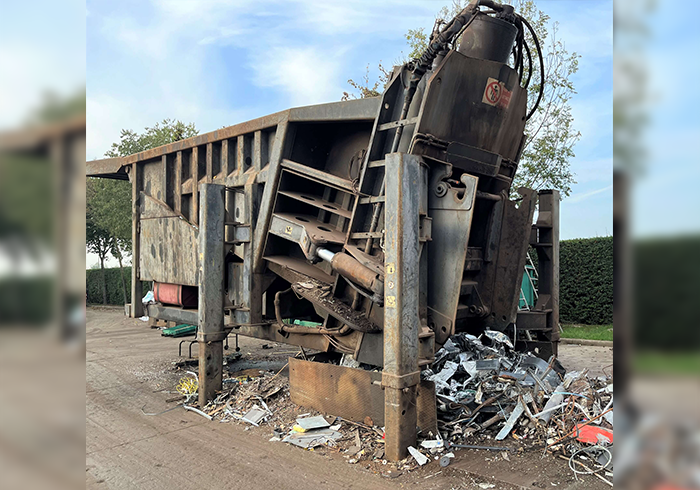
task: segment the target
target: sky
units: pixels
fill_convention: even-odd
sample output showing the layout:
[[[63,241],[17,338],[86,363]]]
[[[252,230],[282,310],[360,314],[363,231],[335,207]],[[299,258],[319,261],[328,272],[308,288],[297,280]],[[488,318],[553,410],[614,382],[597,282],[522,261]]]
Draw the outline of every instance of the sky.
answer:
[[[370,77],[376,77],[378,61],[390,66],[408,50],[404,36],[409,28],[431,28],[438,10],[450,1],[413,0],[388,1],[348,0],[341,2],[322,0],[251,1],[209,0],[128,0],[109,2],[87,1],[87,159],[101,158],[113,142],[118,140],[121,128],[139,131],[167,117],[193,123],[203,133],[292,107],[336,101],[350,88],[347,79],[360,79],[369,65]],[[559,36],[569,51],[581,54],[579,70],[572,80],[578,92],[571,102],[576,128],[583,133],[570,164],[577,177],[571,196],[563,201],[561,211],[561,239],[610,235],[612,231],[612,1],[539,1],[537,5],[559,24]]]
[[[86,25],[84,21],[84,2],[73,0],[59,2],[44,0],[37,2],[3,2],[0,18],[0,66],[4,68],[0,80],[0,131],[12,130],[26,122],[31,113],[39,107],[48,92],[64,97],[73,96],[85,86],[86,64]],[[24,23],[23,19],[32,19]]]
[[[697,184],[700,179],[700,157],[693,144],[700,140],[700,122],[697,117],[700,106],[700,94],[694,86],[700,77],[700,66],[687,58],[700,49],[700,34],[691,16],[678,15],[669,1],[657,3],[647,14],[646,22],[647,35],[638,51],[633,53],[644,68],[646,100],[644,105],[645,129],[639,144],[644,154],[633,180],[631,231],[636,238],[644,239],[665,236],[696,235],[700,233],[700,213],[698,213]]]

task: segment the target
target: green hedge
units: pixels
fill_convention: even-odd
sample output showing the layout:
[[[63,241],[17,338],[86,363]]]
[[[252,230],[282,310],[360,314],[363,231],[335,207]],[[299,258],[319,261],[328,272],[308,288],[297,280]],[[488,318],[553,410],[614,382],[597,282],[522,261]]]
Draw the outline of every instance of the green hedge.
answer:
[[[107,304],[114,305],[124,305],[120,268],[106,268],[105,274],[107,289]],[[100,269],[91,269],[86,271],[87,302],[90,304],[103,304],[102,287],[102,273]],[[124,270],[127,292],[127,302],[130,302],[131,288],[131,267],[127,266]],[[143,282],[143,289],[144,293],[150,289],[150,282]]]
[[[51,277],[41,277],[37,278],[15,278],[0,280],[0,325],[41,325],[47,323],[52,317],[55,298],[55,280]]]
[[[560,319],[562,323],[569,323],[593,325],[604,325],[613,323],[613,236],[584,239],[565,240],[560,243]]]
[[[698,328],[698,297],[700,290],[700,236],[688,236],[639,241],[634,245],[633,266],[634,301],[633,306],[634,335],[637,347],[652,349],[670,349],[677,350],[700,349],[700,328]]]

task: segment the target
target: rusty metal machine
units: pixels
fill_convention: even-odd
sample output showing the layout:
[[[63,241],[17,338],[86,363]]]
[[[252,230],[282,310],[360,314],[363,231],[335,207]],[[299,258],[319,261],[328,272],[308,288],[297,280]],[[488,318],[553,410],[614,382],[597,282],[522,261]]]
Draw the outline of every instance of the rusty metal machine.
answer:
[[[556,352],[558,337],[558,192],[518,189],[520,197],[511,201],[511,187],[525,139],[524,126],[539,102],[539,97],[528,108],[527,87],[531,80],[534,53],[542,64],[540,47],[529,23],[510,7],[491,0],[474,0],[457,17],[437,27],[423,56],[396,69],[382,96],[292,109],[125,157],[88,163],[88,175],[131,180],[133,188],[133,255],[131,316],[143,315],[141,280],[156,282],[161,302],[145,306],[150,317],[199,325],[200,404],[210,400],[222,386],[223,341],[231,332],[312,349],[344,358],[339,364],[291,360],[289,369],[293,401],[360,421],[363,414],[386,427],[386,456],[391,459],[403,459],[408,445],[415,444],[417,426],[429,424],[436,407],[430,384],[420,380],[420,367],[431,363],[435,351],[455,332],[481,333],[486,329],[502,331],[515,340],[516,348],[533,351],[545,358]],[[528,311],[518,311],[520,286],[529,245],[538,251],[539,302]],[[382,369],[368,370],[347,366],[360,364]],[[528,29],[535,47],[525,42]],[[532,223],[539,198],[538,220]]]

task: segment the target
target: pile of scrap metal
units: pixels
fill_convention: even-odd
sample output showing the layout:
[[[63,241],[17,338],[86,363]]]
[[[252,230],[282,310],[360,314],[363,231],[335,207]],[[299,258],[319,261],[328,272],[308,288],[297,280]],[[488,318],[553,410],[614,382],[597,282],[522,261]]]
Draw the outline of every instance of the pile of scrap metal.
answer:
[[[452,336],[436,354],[435,362],[421,373],[422,378],[435,383],[440,437],[446,443],[436,445],[442,449],[483,437],[501,441],[509,437],[570,455],[582,450],[610,454],[605,447],[613,444],[613,385],[608,377],[589,378],[587,370],[567,373],[553,355],[548,362],[528,353],[516,352],[511,340],[501,332],[487,330],[479,338],[465,333]],[[610,456],[595,472],[609,470],[612,462]],[[573,461],[575,472],[582,471],[578,462]]]
[[[251,369],[235,373],[231,377],[225,379],[224,388],[216,397],[205,405],[201,410],[208,419],[223,422],[239,420],[255,426],[259,426],[266,421],[285,412],[290,406],[287,381],[283,378],[271,372],[255,369]]]

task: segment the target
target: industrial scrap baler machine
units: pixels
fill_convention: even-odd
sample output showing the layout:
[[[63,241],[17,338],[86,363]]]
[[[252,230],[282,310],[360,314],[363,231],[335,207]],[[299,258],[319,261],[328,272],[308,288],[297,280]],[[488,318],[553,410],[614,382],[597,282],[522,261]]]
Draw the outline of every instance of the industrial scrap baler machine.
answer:
[[[532,78],[534,54],[542,64],[541,50],[532,28],[511,7],[488,0],[474,1],[451,21],[436,27],[424,56],[396,69],[381,97],[295,108],[122,158],[88,162],[88,175],[131,180],[133,191],[133,252],[131,316],[141,315],[199,325],[200,404],[210,400],[222,385],[223,342],[230,332],[309,348],[344,357],[341,365],[293,360],[289,366],[293,400],[356,420],[366,413],[386,427],[386,455],[392,459],[404,458],[407,446],[415,443],[417,425],[429,423],[435,406],[430,384],[420,381],[420,370],[448,338],[459,331],[478,334],[487,329],[502,331],[515,340],[516,348],[533,351],[546,358],[555,353],[558,340],[558,192],[518,189],[519,197],[511,200],[511,187],[525,140],[524,129],[540,98],[528,105],[527,88]],[[539,291],[537,304],[529,311],[518,311],[519,292],[529,246],[538,251]],[[141,280],[156,283],[156,304],[142,305]],[[359,362],[376,370],[357,369]],[[532,222],[539,201],[538,220]],[[527,30],[534,47],[526,43]]]

